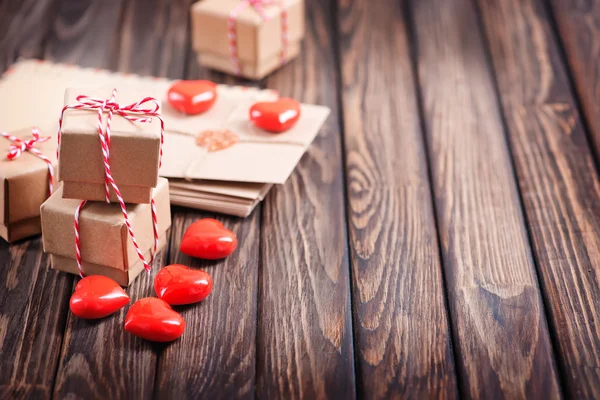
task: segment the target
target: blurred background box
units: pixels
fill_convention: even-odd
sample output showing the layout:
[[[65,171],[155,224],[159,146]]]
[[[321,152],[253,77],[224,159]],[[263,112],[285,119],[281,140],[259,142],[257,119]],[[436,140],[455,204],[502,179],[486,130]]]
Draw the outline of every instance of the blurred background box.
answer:
[[[304,0],[292,0],[277,2],[258,2],[251,5],[248,1],[232,0],[204,0],[194,4],[191,11],[192,29],[192,46],[198,54],[198,61],[202,65],[228,73],[258,80],[264,77],[299,54],[300,44],[305,32]]]

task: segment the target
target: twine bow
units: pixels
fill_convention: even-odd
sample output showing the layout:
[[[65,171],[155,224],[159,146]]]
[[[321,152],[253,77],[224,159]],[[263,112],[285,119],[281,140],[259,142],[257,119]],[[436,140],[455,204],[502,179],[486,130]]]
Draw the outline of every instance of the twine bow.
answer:
[[[120,205],[127,229],[139,258],[142,262],[148,274],[151,270],[150,264],[146,261],[142,251],[136,239],[129,219],[124,200],[118,187],[112,176],[110,164],[110,149],[111,123],[113,114],[117,114],[131,122],[150,123],[154,117],[158,118],[161,124],[159,167],[162,163],[164,135],[164,122],[158,111],[160,107],[157,100],[151,97],[146,97],[139,101],[122,107],[116,102],[117,90],[113,89],[111,99],[98,99],[83,95],[77,96],[78,103],[73,105],[65,105],[62,110],[59,121],[58,142],[60,147],[61,134],[64,112],[68,109],[72,109],[98,111],[97,129],[101,144],[105,174],[105,193],[106,203],[110,202],[110,187],[114,191]],[[76,256],[80,276],[84,277],[81,262],[79,216],[82,209],[88,201],[83,200],[76,210],[74,217]],[[154,259],[157,251],[159,238],[157,217],[155,201],[151,199],[151,208],[153,223],[154,242],[153,251],[150,262]],[[105,131],[103,127],[103,112],[108,113]]]
[[[117,92],[115,88],[113,90],[111,98],[107,100],[98,99],[84,95],[80,95],[75,99],[80,103],[71,107],[67,105],[67,108],[79,108],[80,105],[87,109],[97,109],[114,113],[116,113],[132,122],[151,122],[153,116],[158,117],[158,112],[160,107],[156,99],[151,97],[147,97],[137,102],[125,106],[121,106],[115,101]],[[149,108],[143,108],[146,103],[149,103],[153,106]],[[150,117],[137,117],[134,115],[147,115]]]
[[[236,23],[238,15],[248,7],[252,7],[256,11],[263,21],[267,21],[271,18],[265,12],[265,6],[278,5],[280,9],[282,37],[282,48],[280,54],[280,64],[283,65],[286,61],[286,55],[288,44],[288,24],[287,11],[282,0],[241,0],[239,4],[229,13],[228,20],[228,35],[230,52],[230,56],[235,74],[239,76],[241,73],[241,67],[238,54],[238,49]]]
[[[49,194],[51,195],[53,191],[54,175],[52,163],[43,153],[34,147],[36,144],[45,142],[51,139],[51,137],[41,137],[38,128],[32,128],[32,138],[26,141],[22,139],[9,134],[5,132],[0,132],[0,136],[4,137],[12,142],[9,147],[9,151],[6,156],[7,159],[11,161],[15,160],[20,157],[23,152],[27,151],[33,154],[47,163],[49,174]]]

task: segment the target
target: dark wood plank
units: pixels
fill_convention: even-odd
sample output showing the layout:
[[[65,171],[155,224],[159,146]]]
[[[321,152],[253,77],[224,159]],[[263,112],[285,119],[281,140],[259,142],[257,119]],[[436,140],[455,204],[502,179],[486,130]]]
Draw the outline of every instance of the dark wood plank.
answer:
[[[541,281],[546,297],[550,324],[553,329],[560,368],[565,378],[565,392],[574,398],[600,398],[600,280],[600,182],[578,110],[570,89],[568,79],[542,2],[537,0],[527,1],[508,0],[503,2],[481,1],[480,6],[488,37],[517,173]],[[589,87],[588,97],[593,91],[596,79],[579,84]],[[590,26],[582,21],[579,25],[584,29]],[[589,55],[593,51],[591,47],[585,51]],[[599,127],[593,122],[592,129]]]
[[[178,79],[183,78],[183,70],[188,52],[189,34],[188,24],[189,9],[194,0],[162,1],[158,0],[125,1],[118,70],[142,75],[163,76]]]
[[[78,319],[70,315],[65,333],[61,364],[58,371],[54,395],[59,398],[71,395],[87,398],[152,398],[155,385],[157,356],[163,348],[127,334],[123,328],[127,307],[115,315],[101,321],[93,322]],[[77,12],[73,12],[73,5],[64,5],[59,20],[66,25],[77,27],[89,24],[91,32],[78,35],[68,35],[61,33],[60,24],[49,44],[47,54],[57,61],[63,61],[61,57],[67,57],[67,61],[98,67],[123,68],[122,58],[131,59],[138,56],[139,62],[135,73],[148,74],[154,71],[157,55],[163,51],[161,38],[148,35],[143,38],[133,37],[137,41],[143,39],[146,46],[155,49],[155,53],[143,53],[127,44],[132,32],[140,32],[143,25],[149,33],[148,20],[128,18],[127,14],[131,7],[139,7],[139,2],[127,2],[128,10],[120,10],[121,2],[107,4],[109,11],[96,12],[97,3],[88,3]],[[127,291],[133,300],[154,295],[152,278],[146,275],[138,278]],[[163,34],[170,35],[170,30],[186,32],[187,14],[176,24],[170,25]],[[167,249],[154,264],[152,277],[167,263]],[[146,13],[159,12],[158,5],[146,2]],[[178,60],[179,76],[183,76],[185,62],[184,58]],[[94,34],[97,30],[106,35],[106,40],[98,40]],[[117,17],[124,14],[122,27]],[[176,49],[164,49],[165,54]],[[91,11],[94,19],[89,21]],[[173,7],[182,4],[173,2]],[[126,54],[127,50],[135,54]]]
[[[53,384],[68,310],[65,306],[68,300],[68,294],[72,285],[72,277],[49,270],[49,261],[42,251],[41,238],[10,245],[0,239],[0,317],[0,398],[23,399],[29,398],[46,399],[51,397]]]
[[[474,398],[559,398],[559,387],[550,339],[515,180],[493,83],[486,57],[473,3],[468,0],[434,0],[412,3],[417,64],[439,230],[456,346],[456,355],[463,396]]]
[[[154,395],[159,398],[253,398],[255,390],[255,376],[256,308],[260,214],[260,205],[251,217],[244,220],[179,208],[174,209],[169,263],[179,263],[195,268],[202,268],[212,275],[214,283],[212,295],[199,305],[177,308],[182,312],[187,324],[186,332],[181,339],[165,348],[159,355]],[[188,31],[189,9],[192,1],[187,0],[175,2],[150,2],[157,11],[148,10],[148,1],[139,1],[128,4],[124,17],[123,40],[118,68],[130,72],[166,76],[174,78],[208,79],[221,83],[236,84],[242,81],[199,67],[189,45]],[[238,249],[234,255],[219,263],[195,260],[179,252],[180,240],[186,228],[197,219],[206,217],[218,217],[240,237]],[[148,31],[148,25],[154,26],[154,30]],[[180,63],[187,63],[184,69]]]
[[[154,344],[126,333],[123,327],[128,307],[124,307],[115,314],[101,320],[84,320],[69,313],[54,390],[54,397],[61,399],[71,397],[90,399],[123,399],[127,398],[144,399],[152,398],[155,375],[157,353],[162,349],[161,345]],[[132,304],[141,298],[155,296],[153,282],[158,270],[166,264],[166,250],[162,250],[152,265],[152,274],[142,273],[127,290]],[[80,280],[76,278],[73,287]]]
[[[48,259],[42,252],[41,239],[37,238],[10,245],[0,240],[0,306],[0,398],[51,398],[67,312],[68,294],[72,285],[72,277],[48,271]],[[0,3],[0,71],[4,70],[19,57],[40,57],[48,33],[56,11],[58,0],[42,1],[5,1]]]
[[[281,96],[292,97],[302,102],[326,105],[332,109],[332,113],[317,138],[285,185],[274,187],[264,202],[261,236],[258,337],[257,398],[337,398],[350,399],[355,397],[354,363],[350,295],[350,286],[344,199],[344,184],[339,114],[337,103],[337,68],[335,58],[333,1],[308,0],[306,6],[307,29],[300,57],[266,79],[266,88],[278,90]]]
[[[179,263],[194,268],[200,268],[212,275],[214,285],[212,294],[199,305],[177,308],[182,312],[187,324],[186,332],[182,338],[165,349],[159,356],[155,393],[157,398],[195,399],[200,398],[214,399],[255,398],[257,293],[259,265],[261,206],[260,204],[248,218],[242,219],[176,207],[173,217],[173,231],[170,247],[170,263]],[[235,253],[223,261],[213,262],[192,259],[179,252],[181,239],[188,226],[196,220],[208,217],[217,218],[237,234],[239,243]],[[257,83],[242,80],[198,66],[194,52],[188,48],[187,55],[186,79],[208,79],[218,83],[251,85],[258,86]]]
[[[600,80],[600,71],[597,66],[600,55],[600,2],[595,0],[583,1],[566,1],[550,0],[560,35],[569,64],[573,73],[574,82],[582,105],[584,115],[590,128],[590,132],[597,156],[600,156],[600,92],[597,85]]]
[[[43,54],[43,45],[56,14],[59,0],[5,0],[0,2],[0,71],[3,71],[20,57],[26,58],[39,57]]]
[[[444,292],[435,223],[412,70],[403,10],[397,0],[385,0],[375,6],[368,0],[341,0],[339,5],[342,87],[349,225],[352,269],[355,343],[359,396],[369,398],[403,397],[426,398],[454,398],[458,396]]]
[[[186,321],[186,331],[182,338],[168,346],[159,357],[156,392],[157,398],[194,399],[202,398],[211,399],[254,398],[255,388],[256,341],[256,312],[260,235],[260,208],[246,219],[212,215],[207,213],[184,210],[175,213],[171,244],[171,262],[205,270],[213,277],[213,290],[211,295],[200,304],[178,308]],[[216,217],[228,228],[235,232],[239,240],[238,249],[223,261],[213,262],[191,258],[178,251],[182,236],[189,225],[198,219],[206,217]]]
[[[82,0],[80,1],[63,1],[60,5],[57,17],[53,24],[44,52],[45,59],[75,64],[88,67],[115,69],[120,41],[120,26],[123,0]]]

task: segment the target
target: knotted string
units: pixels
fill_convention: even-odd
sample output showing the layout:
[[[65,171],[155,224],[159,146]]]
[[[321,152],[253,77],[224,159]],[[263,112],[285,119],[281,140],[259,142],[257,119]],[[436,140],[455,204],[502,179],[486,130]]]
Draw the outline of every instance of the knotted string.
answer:
[[[97,129],[101,144],[105,174],[105,193],[106,203],[110,202],[110,186],[113,189],[120,205],[127,229],[139,258],[142,262],[148,274],[151,270],[150,264],[146,261],[142,251],[135,237],[129,218],[124,200],[111,172],[110,160],[111,124],[113,114],[117,114],[131,122],[150,123],[154,117],[158,118],[161,124],[159,167],[162,163],[164,135],[164,121],[158,112],[160,108],[157,100],[151,97],[146,97],[139,101],[122,107],[116,102],[117,90],[113,89],[110,99],[98,99],[83,95],[77,96],[77,104],[64,106],[59,119],[58,142],[60,148],[62,126],[65,110],[72,109],[98,111]],[[80,235],[79,216],[87,201],[83,200],[75,212],[74,219],[76,258],[80,276],[84,277],[81,262]],[[154,239],[154,244],[150,262],[155,258],[158,247],[159,236],[155,202],[152,198],[151,205]],[[103,112],[108,112],[106,130],[103,129]],[[149,102],[151,108],[146,108]]]
[[[238,49],[236,23],[239,14],[248,7],[252,7],[259,15],[263,21],[267,21],[271,18],[265,13],[264,6],[277,5],[280,7],[280,12],[282,36],[282,48],[280,54],[280,64],[283,65],[286,61],[286,56],[289,39],[288,38],[288,25],[287,10],[280,0],[241,0],[239,4],[229,13],[228,20],[228,37],[230,52],[230,56],[235,75],[241,75],[241,67],[238,54]]]
[[[54,179],[54,172],[52,162],[40,151],[34,147],[38,143],[42,143],[51,139],[51,137],[41,137],[38,128],[32,128],[32,139],[26,141],[22,139],[9,134],[5,132],[0,132],[0,136],[4,137],[12,142],[9,148],[9,151],[6,156],[8,160],[13,161],[19,158],[23,152],[27,151],[33,154],[47,163],[49,174],[49,194],[51,195],[53,191]]]

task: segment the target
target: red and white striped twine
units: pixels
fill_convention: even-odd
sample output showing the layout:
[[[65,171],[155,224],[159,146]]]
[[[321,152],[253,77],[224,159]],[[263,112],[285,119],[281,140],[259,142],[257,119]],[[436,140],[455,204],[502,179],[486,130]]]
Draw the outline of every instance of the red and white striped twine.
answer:
[[[281,20],[282,40],[282,48],[280,54],[280,65],[285,64],[286,60],[287,51],[289,42],[288,17],[287,9],[283,6],[281,6],[281,12],[280,16]]]
[[[76,259],[80,277],[84,278],[84,275],[81,264],[82,262],[80,240],[79,230],[80,232],[79,223],[79,216],[82,209],[88,201],[83,200],[77,208],[74,215],[74,224],[76,255]]]
[[[77,97],[78,104],[64,106],[59,119],[58,142],[60,148],[62,124],[65,110],[72,109],[98,111],[98,122],[97,127],[100,140],[105,172],[105,191],[106,201],[110,203],[110,186],[113,189],[120,205],[127,229],[139,258],[142,262],[147,272],[151,272],[151,266],[146,260],[134,234],[128,215],[124,200],[117,185],[112,176],[110,164],[110,151],[111,121],[114,113],[132,122],[149,123],[155,117],[159,119],[161,126],[159,167],[162,163],[164,135],[164,122],[159,113],[158,101],[151,97],[147,97],[137,102],[122,107],[116,101],[117,90],[113,89],[111,98],[103,100],[81,95]],[[75,233],[76,259],[80,276],[84,277],[81,262],[79,214],[87,201],[83,201],[78,207],[75,213],[74,229]],[[151,199],[151,205],[154,239],[153,251],[150,263],[154,259],[158,246],[158,221],[154,199]],[[103,129],[103,112],[108,112],[106,130]],[[144,108],[145,103],[153,103],[152,107]]]
[[[28,151],[36,156],[46,162],[49,173],[49,195],[53,194],[54,178],[54,173],[52,163],[50,159],[46,157],[43,153],[34,147],[38,143],[46,142],[52,138],[50,137],[40,137],[40,131],[36,128],[32,128],[32,139],[27,141],[4,132],[0,132],[0,136],[1,136],[13,142],[9,147],[9,151],[5,157],[9,160],[17,160],[24,151]]]
[[[239,76],[241,73],[241,66],[239,58],[237,34],[236,23],[238,15],[249,6],[253,8],[259,15],[263,21],[270,20],[269,16],[265,13],[264,6],[279,5],[280,9],[282,44],[282,48],[280,54],[280,64],[282,65],[286,62],[286,58],[289,40],[288,35],[288,16],[286,7],[283,1],[279,0],[241,0],[239,4],[229,13],[228,20],[228,39],[230,51],[230,56],[235,75]]]

